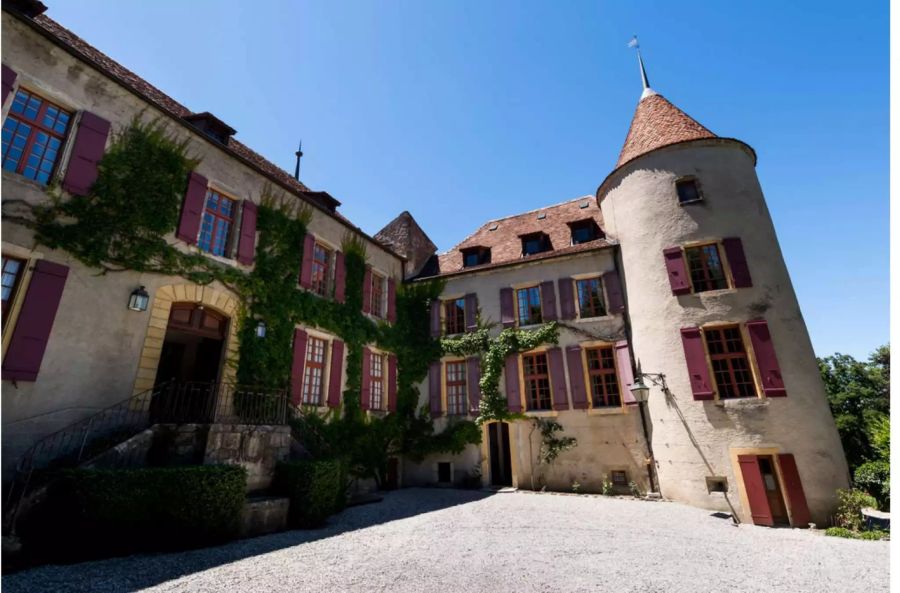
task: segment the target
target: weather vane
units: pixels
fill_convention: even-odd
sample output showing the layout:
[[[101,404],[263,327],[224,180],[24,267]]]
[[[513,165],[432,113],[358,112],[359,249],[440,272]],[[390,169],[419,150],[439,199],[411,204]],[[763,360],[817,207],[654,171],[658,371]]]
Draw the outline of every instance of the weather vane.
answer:
[[[636,49],[638,57],[643,89],[642,98],[655,93],[650,87],[648,79],[641,54],[637,35],[633,35],[632,39],[627,43],[628,47]]]

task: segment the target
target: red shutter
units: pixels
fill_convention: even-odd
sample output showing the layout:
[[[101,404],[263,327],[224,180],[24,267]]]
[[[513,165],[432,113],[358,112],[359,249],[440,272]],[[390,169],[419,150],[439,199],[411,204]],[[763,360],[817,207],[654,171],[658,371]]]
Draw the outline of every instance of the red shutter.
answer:
[[[715,398],[711,385],[703,339],[699,328],[681,328],[682,341],[694,400],[711,400]]]
[[[387,321],[391,323],[396,323],[396,281],[392,278],[388,278],[387,283]]]
[[[543,321],[554,321],[558,319],[554,281],[546,281],[541,284],[540,288],[542,305],[542,317]]]
[[[779,454],[778,457],[784,489],[789,503],[792,523],[793,527],[807,528],[811,519],[805,495],[799,475],[793,454]]]
[[[613,270],[603,275],[603,282],[605,286],[608,300],[608,313],[615,314],[621,313],[624,309],[624,299],[619,275],[617,271]]]
[[[505,367],[505,378],[508,410],[514,413],[522,412],[520,389],[519,368],[518,355],[512,354],[506,358]]]
[[[307,333],[302,329],[295,329],[293,345],[293,358],[291,370],[291,403],[296,406],[300,406],[302,401],[302,387],[306,357],[307,342],[308,338]]]
[[[572,393],[572,405],[573,409],[588,409],[588,401],[584,378],[584,372],[582,350],[580,346],[576,345],[566,347],[566,355],[570,382]]]
[[[672,293],[676,295],[689,294],[691,291],[690,283],[687,274],[684,260],[683,253],[680,247],[672,247],[664,250],[664,256]]]
[[[466,331],[473,331],[477,329],[477,295],[473,293],[465,294],[465,315]]]
[[[189,176],[187,188],[183,204],[178,228],[175,236],[189,244],[196,245],[208,187],[208,181],[204,176],[192,171]]]
[[[764,393],[768,397],[786,397],[786,390],[766,320],[756,320],[746,323],[757,365],[762,381]]]
[[[439,338],[441,335],[441,300],[432,300],[430,314],[430,330],[432,338]]]
[[[335,339],[332,344],[332,354],[330,364],[330,372],[328,398],[328,406],[334,408],[339,407],[341,402],[342,386],[342,371],[344,348],[344,344],[341,340]]]
[[[307,232],[304,238],[303,251],[302,255],[299,279],[299,283],[302,288],[308,289],[312,288],[312,268],[315,246],[315,237]]]
[[[2,88],[2,103],[5,104],[7,98],[14,87],[17,76],[16,72],[4,64],[2,67]]]
[[[472,357],[467,360],[467,367],[468,389],[470,410],[473,415],[478,415],[480,412],[480,400],[481,396],[480,383],[480,357]]]
[[[616,363],[618,378],[623,400],[626,405],[636,405],[637,403],[631,390],[634,381],[633,368],[627,340],[617,341],[614,348],[616,357]]]
[[[244,200],[243,205],[237,257],[238,261],[246,265],[252,265],[254,261],[256,240],[257,214],[257,205],[249,200]]]
[[[744,288],[753,286],[741,239],[739,238],[724,238],[722,241],[728,263],[731,270],[733,282],[735,288]]]
[[[555,347],[547,351],[552,390],[553,406],[553,410],[565,410],[569,409],[568,395],[561,348]]]
[[[774,522],[768,501],[757,456],[753,455],[739,455],[738,458],[743,480],[744,487],[750,508],[751,517],[754,524],[759,525],[772,526]]]
[[[362,410],[368,410],[370,407],[371,383],[371,350],[365,346],[362,351],[362,370],[361,385],[360,404]]]
[[[73,145],[65,176],[62,185],[65,190],[73,194],[82,196],[87,195],[98,176],[98,164],[103,156],[110,129],[110,122],[92,113],[84,111],[82,114]]]
[[[371,313],[371,303],[372,281],[372,271],[370,266],[366,266],[364,275],[362,291],[363,289],[363,294],[362,313]]]
[[[397,357],[391,353],[387,358],[388,385],[387,389],[388,401],[388,411],[395,412],[397,408]]]
[[[431,417],[437,417],[441,416],[443,412],[442,407],[442,400],[441,385],[442,387],[441,374],[442,364],[438,361],[432,363],[429,368],[429,398]]]
[[[572,278],[559,278],[558,283],[560,302],[560,319],[565,320],[570,320],[576,318],[574,291]]]
[[[513,294],[512,288],[508,287],[500,289],[501,322],[504,328],[514,327],[515,323],[514,313]]]
[[[335,253],[335,300],[341,303],[345,303],[346,270],[345,265],[345,257],[343,253],[339,251]]]
[[[35,265],[2,366],[2,379],[13,381],[35,381],[38,375],[69,271],[69,267],[39,259]]]

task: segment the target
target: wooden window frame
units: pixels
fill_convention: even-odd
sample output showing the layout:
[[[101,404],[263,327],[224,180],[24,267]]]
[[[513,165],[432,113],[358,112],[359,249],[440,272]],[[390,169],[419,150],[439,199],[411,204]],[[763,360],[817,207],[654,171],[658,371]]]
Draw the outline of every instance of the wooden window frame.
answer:
[[[19,86],[13,94],[11,103],[3,123],[4,132],[9,121],[16,121],[16,127],[11,132],[10,142],[0,156],[0,167],[43,185],[49,184],[53,179],[60,165],[74,118],[74,112],[64,108],[40,94]],[[7,169],[5,165],[9,152],[12,148],[16,132],[22,124],[29,126],[30,130],[27,136],[19,158],[14,169]],[[19,94],[27,95],[26,104],[31,97],[41,102],[34,120],[27,118],[23,112],[19,113],[12,111]],[[29,168],[28,161],[35,144],[38,133],[48,134],[48,141],[32,176],[26,174],[25,169]],[[44,171],[48,178],[44,181],[38,179],[41,165],[48,160],[45,156],[49,146],[51,137],[59,142],[55,156],[51,162],[49,171]],[[53,127],[44,126],[43,119],[51,106],[58,111]],[[65,131],[61,133],[53,129],[62,114],[66,116]]]
[[[684,264],[688,279],[690,283],[692,293],[697,294],[722,290],[727,290],[732,288],[731,276],[730,269],[727,262],[723,245],[720,241],[706,241],[708,242],[693,243],[682,246],[682,255],[684,260]],[[701,250],[701,253],[705,253],[703,250],[709,247],[714,247],[721,266],[722,279],[725,286],[714,288],[705,288],[699,290],[695,281],[690,259],[689,252],[696,250]],[[702,262],[702,268],[705,277],[703,282],[712,282],[711,277],[709,273],[708,258],[703,255]]]
[[[234,237],[240,200],[218,189],[208,188],[205,198],[200,223],[197,246],[202,252],[218,257],[230,259],[230,252]],[[224,221],[227,225],[225,232],[225,237],[222,243],[222,253],[215,253],[214,248],[221,232],[219,222]],[[211,230],[207,245],[203,238],[205,225],[208,215],[211,219]],[[230,216],[221,212],[222,199],[231,203]],[[217,198],[217,207],[211,210],[210,201],[214,194]]]
[[[446,412],[448,416],[466,416],[468,413],[468,400],[469,396],[468,381],[468,372],[466,359],[452,359],[444,361],[442,377],[443,383],[443,408]],[[458,407],[454,407],[451,402],[451,389],[455,387],[462,389],[461,400],[458,404]],[[455,381],[450,381],[450,368],[452,365],[461,369]]]
[[[600,344],[586,345],[582,347],[583,359],[583,366],[585,374],[585,381],[589,399],[589,409],[608,410],[622,409],[624,402],[621,383],[619,377],[618,363],[615,350],[615,344]],[[604,379],[602,383],[603,389],[602,398],[605,404],[600,406],[596,402],[593,377],[599,377],[603,379],[612,375],[617,392],[615,396],[619,401],[614,404],[608,403],[612,396],[606,389],[607,385]],[[591,370],[591,352],[598,352],[598,361],[602,362],[601,352],[608,351],[613,367],[609,369],[600,368]]]
[[[22,285],[24,277],[27,271],[28,264],[28,260],[23,258],[2,254],[2,274],[6,275],[6,261],[13,261],[18,262],[19,267],[16,273],[12,284],[9,288],[10,290],[8,298],[2,301],[2,327],[5,329],[19,291]]]
[[[331,296],[331,288],[333,284],[335,254],[335,250],[328,245],[316,239],[314,243],[311,267],[310,283],[312,291],[320,296],[327,297]],[[325,261],[318,259],[318,252],[324,253]]]
[[[301,394],[301,403],[305,405],[324,406],[327,395],[327,387],[331,345],[330,341],[319,336],[308,333]],[[319,371],[319,391],[317,401],[308,401],[311,395],[308,382],[315,370]],[[321,361],[318,362],[313,359],[314,353],[313,343],[322,343]]]
[[[387,277],[377,272],[373,269],[371,273],[370,298],[370,311],[373,316],[382,319],[386,318],[387,291]],[[380,290],[376,291],[377,282],[380,282]]]
[[[528,412],[553,412],[553,398],[550,365],[546,350],[539,350],[520,354],[519,361],[520,367],[523,403],[523,408]],[[534,369],[541,369],[537,361],[538,357],[542,357],[544,367],[546,372],[527,374],[527,359],[535,359]],[[532,406],[531,388],[533,384],[538,393],[537,406]],[[545,389],[546,393],[546,407],[541,406],[543,400],[542,393]]]
[[[530,285],[514,288],[514,306],[515,320],[517,327],[526,327],[539,324],[543,322],[543,301],[539,284]],[[529,296],[526,300],[529,306],[529,316],[523,324],[519,294],[523,291],[528,291]],[[535,320],[531,315],[531,291],[535,291],[537,295],[537,300],[540,311],[539,318]]]
[[[708,369],[714,389],[716,401],[749,399],[754,397],[760,399],[765,397],[763,391],[759,388],[760,384],[755,356],[748,346],[750,342],[746,333],[744,324],[738,323],[725,323],[700,327]],[[739,353],[712,354],[710,350],[709,337],[710,332],[716,332],[736,329],[741,340],[743,357],[746,361],[747,367],[746,371],[750,374],[750,384],[752,388],[752,393],[745,395],[723,396],[715,369],[714,360],[729,360],[741,358]],[[729,375],[733,380],[734,372],[733,367],[729,363]]]
[[[591,242],[604,237],[602,230],[593,218],[587,218],[570,222],[568,224],[570,231],[570,244],[573,246]],[[576,241],[575,233],[583,229],[590,229],[592,237],[583,241]]]
[[[611,469],[610,472],[610,480],[611,484],[615,487],[620,487],[625,488],[629,487],[629,483],[628,474],[627,470],[621,469]],[[622,474],[624,480],[620,482],[616,480],[616,474]]]
[[[549,236],[543,232],[536,232],[520,236],[521,244],[521,253],[522,257],[528,257],[551,251],[552,251],[552,244]],[[538,250],[530,253],[526,253],[526,243],[533,240],[539,241]]]
[[[385,411],[387,407],[387,391],[386,387],[387,367],[387,357],[383,352],[370,349],[369,382],[369,409],[375,411]],[[381,373],[376,375],[376,369]]]
[[[476,246],[459,250],[462,257],[462,267],[465,268],[491,263],[491,249],[487,247]],[[476,258],[476,262],[471,264],[467,264],[466,261],[469,256],[473,256]]]
[[[698,178],[695,176],[689,175],[691,176],[683,176],[675,179],[674,185],[679,206],[680,205],[692,204],[702,202],[704,198]],[[698,197],[691,200],[682,200],[681,195],[678,190],[679,185],[688,182],[693,183]]]
[[[574,286],[574,293],[579,319],[588,319],[604,317],[609,315],[607,304],[607,299],[602,275],[573,278]],[[599,291],[600,305],[601,313],[585,315],[582,307],[581,294],[579,287],[580,283],[596,281],[598,285]]]
[[[465,306],[465,296],[460,297],[444,299],[441,302],[442,325],[444,330],[444,335],[453,335],[465,333],[466,329]]]

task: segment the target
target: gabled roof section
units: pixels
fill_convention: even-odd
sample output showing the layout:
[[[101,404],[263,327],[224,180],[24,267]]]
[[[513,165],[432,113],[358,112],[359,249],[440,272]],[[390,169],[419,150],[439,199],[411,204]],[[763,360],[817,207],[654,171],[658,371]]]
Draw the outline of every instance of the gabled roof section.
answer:
[[[374,235],[374,239],[389,247],[394,251],[408,258],[414,237],[424,239],[427,248],[434,252],[437,248],[431,240],[408,211],[404,211]]]
[[[661,147],[691,140],[706,138],[717,138],[714,134],[658,93],[652,92],[644,94],[639,102],[634,115],[623,147],[616,164],[616,169],[638,157]]]
[[[436,275],[443,275],[466,271],[474,271],[537,260],[609,246],[604,237],[572,246],[569,223],[590,218],[602,229],[603,221],[600,209],[592,196],[586,196],[562,203],[499,219],[488,221],[463,241],[438,257]],[[521,236],[534,233],[546,233],[554,249],[523,258]],[[463,268],[462,250],[472,247],[482,247],[491,249],[491,263]]]

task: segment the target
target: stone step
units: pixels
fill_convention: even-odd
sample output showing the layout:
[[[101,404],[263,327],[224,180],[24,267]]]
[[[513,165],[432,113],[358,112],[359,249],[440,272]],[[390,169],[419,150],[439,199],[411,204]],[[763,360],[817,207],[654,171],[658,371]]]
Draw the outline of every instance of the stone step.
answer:
[[[240,537],[253,537],[285,530],[287,526],[289,503],[289,498],[274,496],[253,496],[247,498],[241,515]]]

